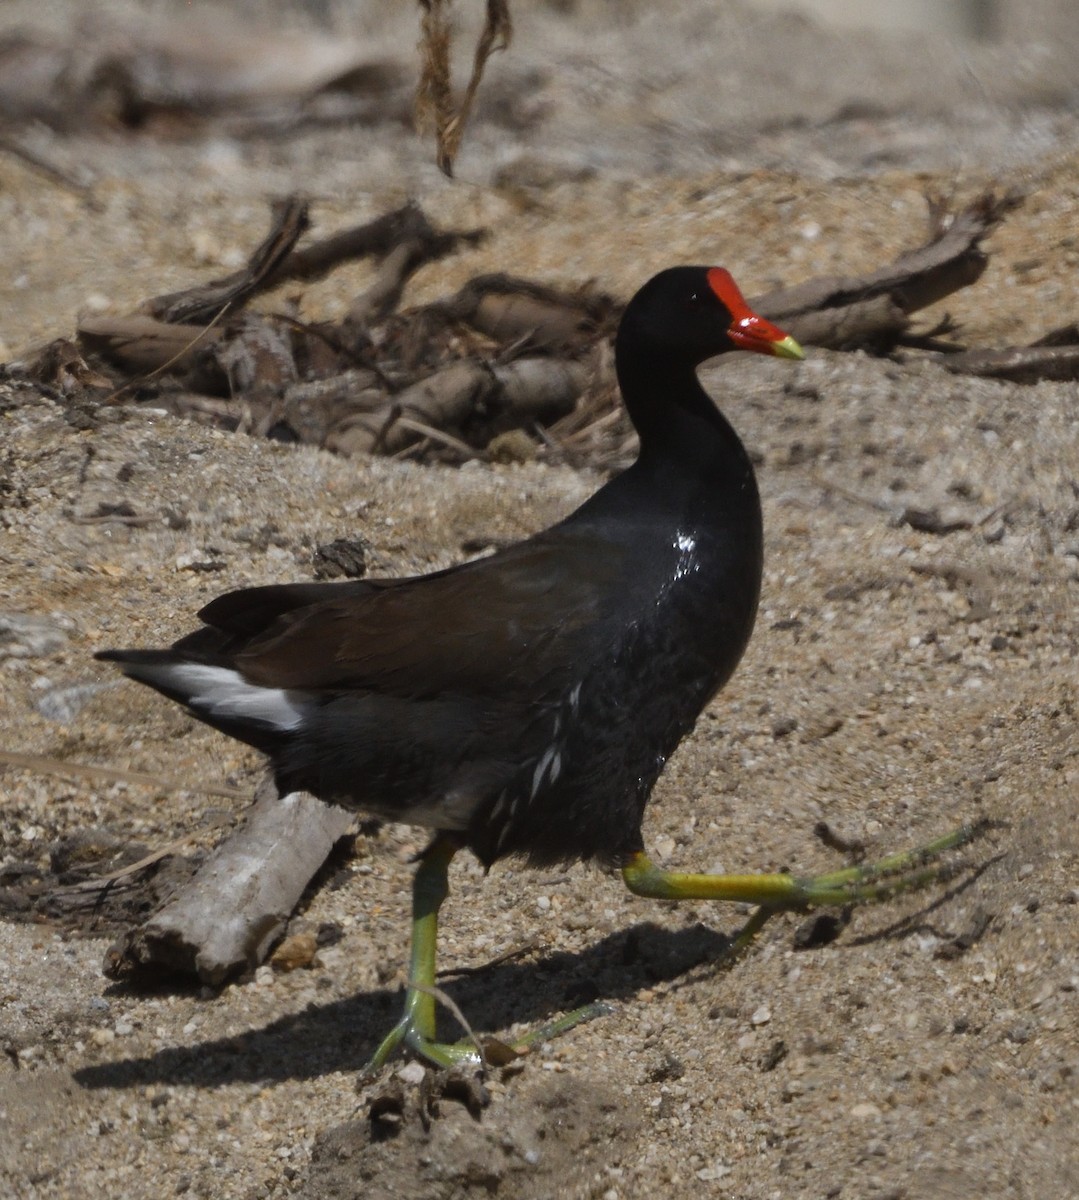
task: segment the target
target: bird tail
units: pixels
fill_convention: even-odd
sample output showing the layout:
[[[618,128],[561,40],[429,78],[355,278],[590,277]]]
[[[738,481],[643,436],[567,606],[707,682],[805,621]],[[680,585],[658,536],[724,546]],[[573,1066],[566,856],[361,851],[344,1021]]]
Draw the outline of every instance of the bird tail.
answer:
[[[145,684],[184,706],[195,717],[229,735],[268,753],[304,724],[310,696],[295,690],[268,687],[249,682],[234,666],[220,662],[194,660],[174,650],[123,650],[104,650],[95,655],[97,659],[115,663],[126,676]]]

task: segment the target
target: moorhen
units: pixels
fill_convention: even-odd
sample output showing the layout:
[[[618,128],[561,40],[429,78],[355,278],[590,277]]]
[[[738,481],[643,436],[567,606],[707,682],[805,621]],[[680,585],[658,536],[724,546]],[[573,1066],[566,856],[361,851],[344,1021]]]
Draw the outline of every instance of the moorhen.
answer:
[[[641,444],[637,461],[556,526],[484,558],[419,577],[257,587],[225,594],[198,613],[205,626],[164,650],[108,650],[98,655],[187,708],[192,715],[269,756],[281,796],[300,789],[378,817],[425,826],[435,832],[414,876],[411,968],[404,1015],[374,1053],[375,1068],[402,1042],[440,1066],[476,1057],[471,1043],[436,1042],[434,986],[438,910],[447,893],[447,867],[459,848],[470,849],[485,866],[512,854],[537,865],[589,859],[618,867],[631,891],[650,898],[734,900],[759,906],[735,945],[744,944],[775,910],[877,899],[928,880],[924,862],[966,837],[962,830],[921,851],[807,880],[785,875],[712,876],[661,871],[645,854],[641,826],[646,803],[665,763],[740,660],[754,624],[762,575],[762,513],[751,460],[734,430],[699,384],[695,369],[707,358],[738,349],[801,360],[799,344],[750,309],[726,269],[677,266],[653,277],[630,301],[619,326],[615,348],[618,382]],[[558,1023],[564,1029],[592,1014],[583,1008]]]

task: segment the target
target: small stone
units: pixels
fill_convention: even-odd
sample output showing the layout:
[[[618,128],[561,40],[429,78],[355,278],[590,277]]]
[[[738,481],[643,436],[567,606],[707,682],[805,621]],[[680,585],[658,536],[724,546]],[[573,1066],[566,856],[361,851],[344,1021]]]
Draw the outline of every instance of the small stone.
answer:
[[[84,299],[82,309],[86,314],[100,315],[109,311],[112,306],[112,301],[108,296],[100,292],[91,292]]]
[[[673,838],[668,835],[660,835],[653,840],[653,848],[657,858],[661,860],[668,860],[674,852],[676,844]]]
[[[878,1119],[881,1115],[881,1111],[878,1106],[870,1102],[862,1102],[852,1107],[850,1111],[850,1116],[855,1119],[860,1120]]]
[[[59,724],[70,724],[90,701],[100,693],[111,687],[113,683],[89,683],[51,688],[35,702],[36,710],[44,717]]]
[[[360,578],[365,575],[368,544],[361,538],[348,539],[340,538],[316,547],[313,556],[313,565],[316,578],[322,580],[329,580],[337,578]]]
[[[290,972],[299,968],[310,968],[315,964],[318,947],[317,935],[312,932],[302,932],[285,938],[276,949],[270,959],[272,967],[277,971]]]
[[[419,1086],[423,1081],[426,1074],[426,1069],[422,1063],[415,1061],[404,1065],[396,1071],[397,1077],[407,1084],[413,1086]]]
[[[765,1025],[771,1021],[772,1015],[770,1008],[766,1005],[760,1005],[752,1015],[750,1019],[753,1026],[757,1027]]]
[[[502,463],[520,463],[532,461],[537,457],[538,446],[522,429],[512,429],[496,435],[487,445],[487,453],[491,461]]]
[[[29,614],[8,612],[0,614],[0,658],[37,658],[48,657],[64,647],[69,637],[58,619]]]

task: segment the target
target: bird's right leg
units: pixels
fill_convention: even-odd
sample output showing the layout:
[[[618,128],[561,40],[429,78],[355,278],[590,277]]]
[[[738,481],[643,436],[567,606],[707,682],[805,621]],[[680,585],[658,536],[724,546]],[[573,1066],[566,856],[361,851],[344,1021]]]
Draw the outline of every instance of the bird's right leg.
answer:
[[[758,905],[728,951],[733,957],[745,949],[770,917],[780,911],[802,911],[819,907],[883,902],[905,892],[918,890],[946,878],[949,872],[938,860],[946,853],[968,843],[985,831],[986,823],[963,826],[922,847],[891,855],[875,862],[808,877],[778,874],[718,875],[671,872],[660,869],[642,851],[633,854],[621,869],[625,885],[637,895],[666,900],[716,900],[748,903]]]

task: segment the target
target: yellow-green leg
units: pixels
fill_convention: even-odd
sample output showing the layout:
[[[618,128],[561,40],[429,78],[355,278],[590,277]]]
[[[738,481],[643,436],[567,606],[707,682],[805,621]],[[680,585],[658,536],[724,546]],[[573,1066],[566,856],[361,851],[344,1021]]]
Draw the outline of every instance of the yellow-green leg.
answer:
[[[448,868],[458,848],[452,839],[440,836],[423,852],[413,882],[412,941],[409,979],[403,1016],[379,1045],[365,1068],[365,1074],[371,1074],[381,1068],[397,1048],[403,1045],[439,1067],[445,1068],[460,1065],[483,1066],[483,1054],[475,1039],[454,1043],[441,1043],[436,1040],[436,965],[438,912],[448,893]],[[507,1047],[500,1045],[504,1056],[510,1058],[608,1010],[603,1005],[591,1004],[573,1011],[528,1033]]]
[[[961,827],[919,849],[894,854],[876,862],[805,878],[786,874],[718,875],[667,872],[655,866],[643,852],[635,853],[623,867],[622,874],[627,887],[637,895],[666,900],[702,899],[750,903],[758,906],[732,946],[732,955],[744,949],[773,913],[789,910],[802,910],[815,907],[880,902],[904,892],[920,889],[943,878],[947,871],[937,860],[949,851],[964,845],[984,831],[984,824]]]
[[[382,1067],[394,1051],[403,1044],[442,1068],[462,1062],[479,1061],[478,1051],[471,1044],[447,1045],[436,1042],[435,986],[438,912],[448,893],[448,867],[458,848],[448,838],[437,838],[421,857],[413,882],[412,937],[409,980],[403,1016],[379,1045],[365,1070],[372,1073]]]

